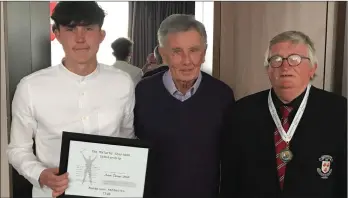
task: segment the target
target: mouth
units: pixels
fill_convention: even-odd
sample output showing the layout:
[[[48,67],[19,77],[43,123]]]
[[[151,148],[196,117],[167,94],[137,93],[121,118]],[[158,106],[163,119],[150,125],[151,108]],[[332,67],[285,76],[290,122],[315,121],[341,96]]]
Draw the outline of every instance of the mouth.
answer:
[[[291,77],[295,77],[293,75],[289,74],[283,74],[279,76],[282,78]]]
[[[74,48],[74,51],[85,51],[89,50],[89,48]]]
[[[194,70],[195,69],[182,69],[181,72],[190,72]]]

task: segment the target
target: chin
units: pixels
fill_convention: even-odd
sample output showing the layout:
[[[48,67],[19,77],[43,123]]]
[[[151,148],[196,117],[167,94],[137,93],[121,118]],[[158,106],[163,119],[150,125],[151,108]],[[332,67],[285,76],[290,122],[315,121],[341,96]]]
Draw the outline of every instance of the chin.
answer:
[[[291,89],[295,87],[294,86],[290,84],[283,84],[279,86],[279,88],[287,90],[287,89]]]

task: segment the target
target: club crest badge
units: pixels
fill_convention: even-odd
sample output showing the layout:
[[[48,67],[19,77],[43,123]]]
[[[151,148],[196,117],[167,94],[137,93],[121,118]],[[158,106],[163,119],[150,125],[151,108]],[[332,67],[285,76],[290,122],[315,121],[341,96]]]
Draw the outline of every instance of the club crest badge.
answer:
[[[328,155],[324,155],[320,157],[319,160],[321,163],[321,168],[317,168],[317,171],[319,175],[320,175],[322,179],[328,179],[328,178],[331,174],[332,170],[331,167],[333,160],[332,156]]]

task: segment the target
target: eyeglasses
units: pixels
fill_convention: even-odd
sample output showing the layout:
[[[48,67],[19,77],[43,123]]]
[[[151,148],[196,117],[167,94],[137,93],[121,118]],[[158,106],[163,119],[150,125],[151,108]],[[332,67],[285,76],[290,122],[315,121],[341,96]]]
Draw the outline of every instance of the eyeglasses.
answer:
[[[286,58],[279,56],[281,55],[276,55],[269,58],[268,61],[269,65],[274,68],[278,68],[282,66],[284,60],[286,60],[290,66],[294,67],[299,65],[301,63],[303,59],[306,59],[311,60],[307,57],[306,57],[296,54],[291,54]]]

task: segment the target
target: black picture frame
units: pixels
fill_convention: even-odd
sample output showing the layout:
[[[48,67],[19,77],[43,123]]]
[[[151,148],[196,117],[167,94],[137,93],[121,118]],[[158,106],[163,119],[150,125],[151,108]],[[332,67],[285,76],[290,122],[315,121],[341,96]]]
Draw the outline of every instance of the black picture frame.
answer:
[[[125,146],[141,148],[148,148],[147,164],[145,178],[145,182],[147,177],[148,167],[148,163],[150,152],[150,146],[147,142],[137,139],[132,139],[116,137],[104,136],[88,134],[79,133],[63,131],[62,135],[61,150],[60,159],[59,172],[59,176],[67,172],[70,147],[70,141],[76,141],[92,143],[103,144],[122,146]],[[57,197],[62,198],[100,198],[98,197],[94,197],[74,195],[66,195],[65,192],[61,195]]]

